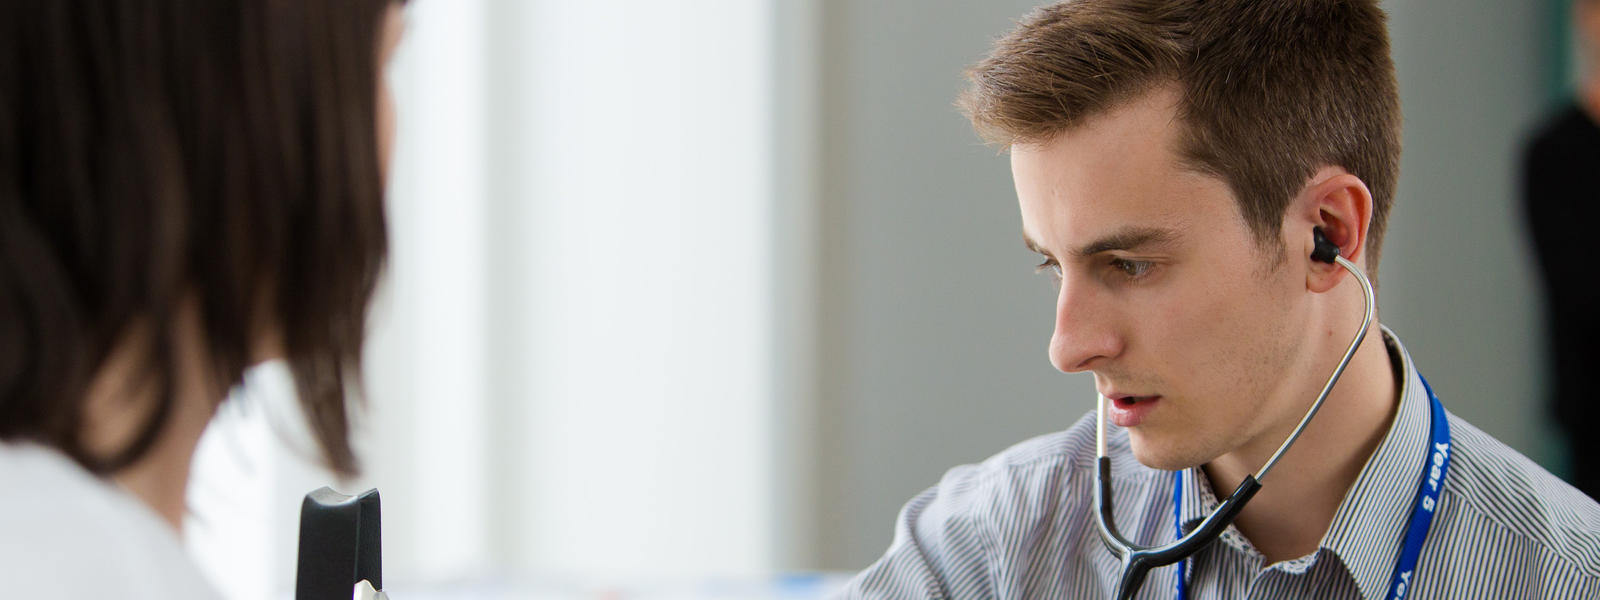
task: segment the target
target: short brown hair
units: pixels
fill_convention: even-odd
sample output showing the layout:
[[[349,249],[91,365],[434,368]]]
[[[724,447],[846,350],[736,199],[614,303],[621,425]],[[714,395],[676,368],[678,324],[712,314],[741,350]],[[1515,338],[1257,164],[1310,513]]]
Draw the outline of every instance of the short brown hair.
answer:
[[[1040,143],[1159,85],[1174,83],[1181,87],[1182,148],[1177,149],[1185,162],[1228,183],[1251,230],[1263,247],[1276,240],[1288,203],[1318,167],[1337,164],[1361,179],[1372,194],[1374,204],[1366,251],[1374,279],[1388,211],[1392,204],[1399,167],[1401,118],[1384,13],[1373,0],[1070,0],[1037,9],[995,45],[989,56],[968,71],[970,85],[957,102],[985,138],[1002,145]]]
[[[238,383],[258,346],[262,321],[277,324],[305,414],[329,466],[346,475],[357,469],[350,443],[346,395],[358,387],[367,307],[385,259],[387,243],[377,131],[378,42],[390,0],[52,0],[44,2],[4,1],[0,19],[0,439],[30,439],[59,448],[92,471],[107,474],[135,462],[151,448],[172,409],[175,355],[170,329],[181,301],[195,300],[215,381],[225,387]],[[119,341],[135,326],[153,334],[139,356],[157,391],[155,407],[132,443],[108,456],[95,455],[80,438],[87,385]]]

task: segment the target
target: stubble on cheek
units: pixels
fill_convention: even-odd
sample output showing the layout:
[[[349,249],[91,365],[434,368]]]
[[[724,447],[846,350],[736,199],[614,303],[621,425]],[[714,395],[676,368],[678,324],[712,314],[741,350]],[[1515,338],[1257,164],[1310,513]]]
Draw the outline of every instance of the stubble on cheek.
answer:
[[[1164,416],[1129,433],[1136,458],[1149,467],[1170,470],[1199,466],[1256,441],[1280,419],[1272,401],[1292,360],[1294,346],[1288,335],[1281,286],[1272,282],[1273,274],[1251,269],[1229,284],[1195,295],[1204,301],[1183,303],[1159,316],[1172,328],[1165,337],[1169,346],[1159,353],[1166,361],[1154,367],[1162,374],[1154,379],[1165,396]]]
[[[1244,448],[1274,446],[1279,442],[1263,438],[1279,428],[1285,417],[1285,403],[1282,397],[1284,382],[1290,377],[1296,349],[1286,304],[1285,292],[1268,281],[1257,281],[1250,291],[1251,301],[1237,305],[1223,339],[1229,340],[1227,347],[1218,349],[1219,362],[1224,371],[1217,374],[1216,404],[1213,411],[1218,421],[1213,458]]]

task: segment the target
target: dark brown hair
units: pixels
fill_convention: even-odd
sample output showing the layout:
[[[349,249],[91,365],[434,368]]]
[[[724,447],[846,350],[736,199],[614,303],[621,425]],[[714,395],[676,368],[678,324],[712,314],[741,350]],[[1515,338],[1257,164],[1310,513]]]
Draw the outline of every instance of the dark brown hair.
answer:
[[[113,472],[147,453],[173,409],[174,352],[171,326],[181,301],[195,300],[215,382],[230,387],[240,381],[268,322],[278,327],[306,416],[330,466],[342,474],[354,473],[346,398],[358,389],[367,307],[385,259],[387,242],[377,136],[378,44],[388,0],[56,0],[6,1],[0,9],[0,439],[32,439],[61,449],[94,472]],[[135,326],[151,333],[140,358],[157,391],[155,408],[132,443],[109,457],[90,452],[80,438],[87,387],[112,350]]]
[[[1071,0],[1037,9],[995,45],[990,55],[968,71],[970,85],[957,102],[985,138],[1002,145],[1040,143],[1161,84],[1181,86],[1182,156],[1187,164],[1228,182],[1244,218],[1264,248],[1277,240],[1286,206],[1319,166],[1338,165],[1361,179],[1372,193],[1374,205],[1366,250],[1374,280],[1387,216],[1392,205],[1399,165],[1401,115],[1384,14],[1373,0]]]

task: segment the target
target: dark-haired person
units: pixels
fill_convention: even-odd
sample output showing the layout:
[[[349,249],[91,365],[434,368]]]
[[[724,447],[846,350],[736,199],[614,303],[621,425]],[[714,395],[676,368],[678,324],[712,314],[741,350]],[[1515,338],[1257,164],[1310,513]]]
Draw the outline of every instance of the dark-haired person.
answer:
[[[1600,289],[1587,274],[1592,270],[1591,227],[1600,220],[1600,0],[1575,0],[1571,9],[1582,71],[1576,97],[1546,117],[1523,147],[1521,175],[1523,209],[1544,288],[1547,347],[1550,354],[1552,384],[1547,392],[1556,422],[1567,434],[1571,469],[1570,482],[1594,498],[1600,498],[1600,438],[1589,431],[1600,417],[1600,408],[1592,397],[1600,354],[1600,310]]]
[[[983,135],[1009,149],[1025,238],[1060,284],[1049,357],[1062,372],[1091,372],[1109,405],[1114,523],[1136,545],[1165,544],[1195,526],[1278,449],[1312,404],[1364,319],[1365,300],[1350,272],[1312,257],[1317,230],[1362,272],[1376,278],[1385,220],[1393,203],[1400,151],[1400,110],[1384,15],[1375,0],[1074,0],[1035,10],[973,69],[961,105]],[[1180,595],[1179,566],[1153,569],[1137,598],[1600,598],[1600,506],[1471,425],[1438,409],[1398,336],[1375,324],[1320,412],[1226,531],[1186,561]],[[854,579],[841,594],[853,598],[1114,598],[1123,568],[1101,539],[1095,508],[1096,420],[1092,413],[1065,431],[1023,442],[978,465],[959,467],[904,506],[888,553]],[[1416,548],[1416,564],[1401,563],[1406,547]]]
[[[179,541],[188,471],[197,442],[217,406],[250,365],[269,359],[284,359],[294,374],[301,404],[330,467],[345,475],[357,469],[348,439],[347,398],[357,386],[367,307],[385,259],[384,175],[394,114],[382,72],[401,35],[400,3],[393,0],[0,0],[0,598],[203,598],[217,595],[184,554]]]

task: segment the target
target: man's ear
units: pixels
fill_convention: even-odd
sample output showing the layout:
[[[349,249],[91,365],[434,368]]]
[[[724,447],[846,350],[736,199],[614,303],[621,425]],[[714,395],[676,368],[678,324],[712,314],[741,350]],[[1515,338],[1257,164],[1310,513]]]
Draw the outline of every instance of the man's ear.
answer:
[[[1319,229],[1328,241],[1339,248],[1339,254],[1365,270],[1365,247],[1373,206],[1371,194],[1363,181],[1343,168],[1330,166],[1321,169],[1311,177],[1292,207],[1284,226],[1298,228],[1304,231],[1287,230],[1286,234],[1304,251],[1293,259],[1308,261],[1307,286],[1310,291],[1321,293],[1335,287],[1347,273],[1337,264],[1313,260],[1311,256],[1315,248],[1313,230]]]

